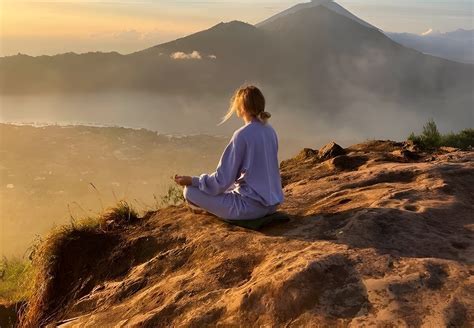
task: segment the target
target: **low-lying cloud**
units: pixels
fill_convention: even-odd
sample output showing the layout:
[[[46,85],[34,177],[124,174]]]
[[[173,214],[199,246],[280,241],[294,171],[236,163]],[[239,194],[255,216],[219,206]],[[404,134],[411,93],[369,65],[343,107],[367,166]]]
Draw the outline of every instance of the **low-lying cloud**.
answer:
[[[430,29],[429,29],[426,31],[420,34],[423,36],[426,36],[432,34],[433,30],[431,27]]]
[[[197,51],[194,51],[190,53],[178,52],[173,53],[169,56],[173,59],[178,60],[198,60],[202,59],[202,58],[201,54]]]
[[[170,58],[177,60],[199,60],[203,59],[203,57],[200,52],[196,51],[194,51],[190,53],[180,52],[175,52],[170,55]],[[215,55],[209,55],[205,57],[213,60],[217,58],[217,56]]]

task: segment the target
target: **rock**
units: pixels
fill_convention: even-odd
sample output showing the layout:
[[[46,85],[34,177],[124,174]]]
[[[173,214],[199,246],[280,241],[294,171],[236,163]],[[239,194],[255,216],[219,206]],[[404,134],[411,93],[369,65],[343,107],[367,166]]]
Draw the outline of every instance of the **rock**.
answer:
[[[318,151],[310,148],[304,148],[295,158],[295,160],[300,161],[304,161],[310,159],[317,159],[318,155]]]
[[[346,154],[345,150],[340,146],[334,142],[332,142],[322,147],[319,151],[318,156],[321,161],[325,161],[332,158]]]
[[[413,141],[412,140],[408,140],[403,143],[403,149],[409,151],[413,153],[419,152],[420,150],[419,146]]]
[[[293,158],[282,161],[280,165],[282,184],[284,186],[292,181],[293,172],[296,173],[303,169],[312,167],[319,162],[318,151],[310,148],[306,148],[301,151]]]
[[[345,150],[348,152],[355,152],[372,153],[379,152],[386,153],[391,152],[402,147],[405,144],[401,142],[397,142],[389,140],[371,140],[362,143],[350,146]]]
[[[401,152],[402,156],[407,159],[410,160],[418,160],[420,157],[417,152],[414,152],[407,149],[403,149]]]
[[[352,156],[342,155],[331,159],[327,162],[328,166],[332,169],[349,171],[358,169],[359,167],[363,165],[367,162],[368,158],[367,156]]]
[[[458,151],[460,149],[453,147],[444,147],[444,146],[439,148],[440,151],[446,153],[450,153]]]
[[[399,157],[405,160],[416,160],[420,159],[420,155],[416,152],[411,151],[407,149],[403,148],[403,149],[396,150],[392,152],[391,151],[391,155],[396,156],[394,157]]]

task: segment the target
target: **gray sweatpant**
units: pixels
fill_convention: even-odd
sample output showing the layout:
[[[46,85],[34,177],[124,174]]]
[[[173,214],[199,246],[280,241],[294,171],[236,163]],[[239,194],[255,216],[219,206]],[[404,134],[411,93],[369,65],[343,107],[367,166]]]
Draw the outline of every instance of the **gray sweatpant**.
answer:
[[[215,196],[207,194],[197,188],[198,187],[188,186],[184,188],[184,196],[187,201],[215,215],[220,218],[227,220],[246,220],[257,219],[276,212],[277,205],[267,207],[252,199],[244,197],[235,191],[226,191],[225,193]]]

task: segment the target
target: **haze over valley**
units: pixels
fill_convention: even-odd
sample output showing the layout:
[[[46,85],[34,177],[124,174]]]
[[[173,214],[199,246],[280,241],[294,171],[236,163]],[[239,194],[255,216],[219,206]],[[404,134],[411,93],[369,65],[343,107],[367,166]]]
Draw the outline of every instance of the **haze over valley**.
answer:
[[[222,150],[228,142],[227,138],[210,136],[174,137],[158,134],[152,131],[109,127],[65,126],[55,126],[37,127],[0,124],[0,136],[2,140],[0,144],[0,180],[2,184],[0,190],[0,213],[1,223],[0,256],[13,255],[21,256],[32,245],[35,238],[42,235],[54,226],[96,215],[120,200],[126,200],[141,211],[155,210],[161,206],[161,199],[173,184],[171,177],[178,172],[190,174],[199,174],[203,172],[210,172],[214,169]]]
[[[22,253],[35,235],[44,232],[54,223],[69,221],[68,203],[74,215],[81,216],[114,202],[112,191],[144,204],[152,204],[156,197],[166,191],[173,173],[194,174],[213,171],[229,135],[241,124],[235,119],[221,126],[217,125],[227,109],[230,97],[236,88],[245,83],[256,83],[267,97],[267,110],[272,113],[271,123],[278,132],[281,142],[280,159],[289,158],[303,147],[319,147],[333,139],[345,146],[368,139],[388,139],[403,140],[430,119],[434,119],[443,133],[473,127],[473,94],[474,68],[467,56],[459,62],[434,56],[436,51],[424,50],[396,35],[386,34],[370,22],[357,17],[333,1],[314,1],[293,7],[254,25],[238,21],[223,22],[191,35],[125,55],[115,52],[66,53],[52,56],[31,56],[20,54],[0,58],[0,120],[4,123],[43,125],[60,124],[68,127],[50,126],[39,128],[2,124],[0,149],[2,254]],[[100,190],[102,205],[95,190],[91,189],[91,182]],[[110,126],[118,126],[146,130],[130,130]],[[69,125],[109,126],[105,128]]]

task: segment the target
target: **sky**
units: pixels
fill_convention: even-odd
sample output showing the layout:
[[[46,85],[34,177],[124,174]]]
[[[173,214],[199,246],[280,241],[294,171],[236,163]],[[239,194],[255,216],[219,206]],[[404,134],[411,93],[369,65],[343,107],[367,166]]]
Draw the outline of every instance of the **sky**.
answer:
[[[264,1],[242,0],[238,1],[224,0],[180,0],[176,1],[142,0],[51,0],[47,1],[35,0],[0,0],[0,57],[20,53],[32,55],[49,55],[68,52],[81,53],[91,51],[116,51],[122,53],[129,53],[184,36],[210,27],[223,21],[239,20],[253,24],[261,21],[302,1]],[[339,0],[337,2],[359,17],[387,32],[407,32],[421,34],[431,29],[445,32],[461,28],[474,29],[474,0]]]

